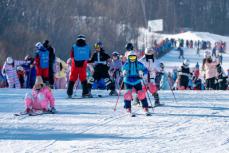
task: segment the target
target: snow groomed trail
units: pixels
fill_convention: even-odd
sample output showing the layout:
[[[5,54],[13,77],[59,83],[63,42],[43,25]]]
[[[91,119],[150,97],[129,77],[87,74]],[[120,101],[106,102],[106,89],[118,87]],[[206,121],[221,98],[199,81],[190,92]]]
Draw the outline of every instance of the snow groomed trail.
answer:
[[[229,96],[228,91],[197,91],[174,91],[178,102],[174,102],[171,91],[159,91],[161,101],[165,106],[155,108],[152,116],[146,117],[139,106],[132,107],[137,114],[137,117],[132,118],[126,114],[123,108],[123,98],[121,97],[116,113],[113,110],[117,97],[96,98],[88,99],[74,99],[66,100],[66,95],[64,90],[54,90],[58,114],[47,114],[39,116],[30,116],[26,117],[22,116],[16,117],[12,114],[24,110],[23,97],[25,92],[30,90],[0,89],[0,152],[4,153],[13,152],[30,152],[34,153],[45,152],[124,152],[139,152],[188,153],[192,152],[225,153],[229,152]],[[98,94],[107,95],[108,91],[93,91],[94,94]]]

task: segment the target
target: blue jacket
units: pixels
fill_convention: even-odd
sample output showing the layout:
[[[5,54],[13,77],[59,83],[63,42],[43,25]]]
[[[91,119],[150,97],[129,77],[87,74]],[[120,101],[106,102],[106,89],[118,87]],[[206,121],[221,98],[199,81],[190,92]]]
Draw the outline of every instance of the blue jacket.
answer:
[[[141,78],[139,76],[139,71],[143,71],[144,74],[147,74],[148,72],[147,68],[140,62],[138,61],[134,62],[130,62],[128,61],[123,65],[122,70],[122,71],[126,71],[127,73],[128,74],[124,76],[124,83],[129,84],[134,86],[135,85],[140,83],[141,82]]]

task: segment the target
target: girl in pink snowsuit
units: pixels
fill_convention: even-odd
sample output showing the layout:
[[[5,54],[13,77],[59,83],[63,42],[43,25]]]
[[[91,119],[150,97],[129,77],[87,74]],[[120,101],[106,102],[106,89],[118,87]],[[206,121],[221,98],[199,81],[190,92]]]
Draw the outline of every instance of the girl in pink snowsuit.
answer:
[[[41,110],[45,112],[49,111],[54,112],[55,110],[55,101],[52,93],[50,88],[44,84],[42,78],[39,76],[37,76],[35,85],[34,86],[32,90],[32,93],[27,93],[25,97],[25,101],[26,111],[28,113],[33,111],[34,110]]]

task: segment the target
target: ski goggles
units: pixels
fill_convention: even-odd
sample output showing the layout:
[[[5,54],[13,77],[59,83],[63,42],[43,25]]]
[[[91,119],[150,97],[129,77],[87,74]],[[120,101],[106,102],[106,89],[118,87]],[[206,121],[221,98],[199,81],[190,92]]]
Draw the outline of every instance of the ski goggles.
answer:
[[[96,49],[100,49],[101,47],[101,45],[97,44],[95,44],[94,47]]]
[[[137,56],[135,55],[129,55],[128,58],[131,62],[135,62],[137,60]]]

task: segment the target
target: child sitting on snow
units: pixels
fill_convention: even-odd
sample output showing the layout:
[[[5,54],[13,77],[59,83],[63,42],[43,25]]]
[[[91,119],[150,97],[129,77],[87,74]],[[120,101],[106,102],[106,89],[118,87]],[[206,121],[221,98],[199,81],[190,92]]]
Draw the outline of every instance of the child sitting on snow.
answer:
[[[44,112],[49,112],[54,113],[56,112],[55,105],[55,101],[52,93],[50,88],[44,84],[42,79],[41,76],[37,76],[35,84],[32,90],[32,93],[27,93],[25,97],[25,104],[26,108],[25,112],[27,113],[31,113],[34,111],[41,110]]]

